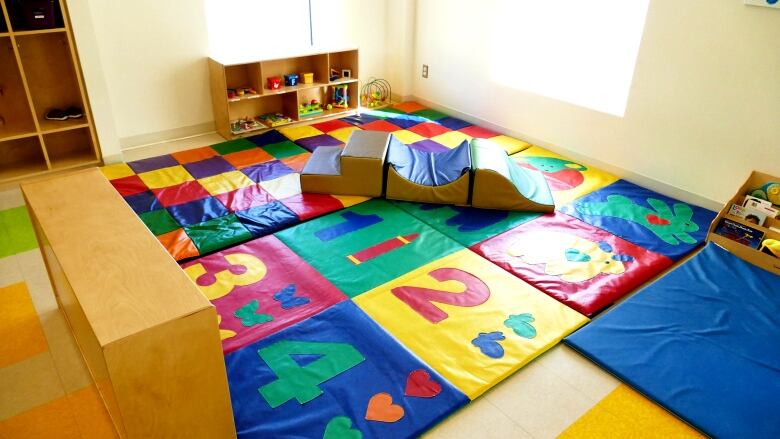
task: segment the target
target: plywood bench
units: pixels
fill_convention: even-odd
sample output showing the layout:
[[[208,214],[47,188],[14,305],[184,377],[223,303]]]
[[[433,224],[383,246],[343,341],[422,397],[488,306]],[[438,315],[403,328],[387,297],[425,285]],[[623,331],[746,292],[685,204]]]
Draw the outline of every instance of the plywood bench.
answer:
[[[94,168],[58,177],[26,184],[22,188],[57,298],[120,436],[131,438],[169,437],[206,438],[235,438],[235,432],[215,310],[98,170]]]

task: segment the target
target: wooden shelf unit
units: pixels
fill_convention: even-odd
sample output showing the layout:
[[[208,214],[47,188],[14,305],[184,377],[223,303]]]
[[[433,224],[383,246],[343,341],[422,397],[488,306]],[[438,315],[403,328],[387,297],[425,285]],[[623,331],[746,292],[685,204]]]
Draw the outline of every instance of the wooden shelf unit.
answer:
[[[357,49],[332,51],[317,51],[287,58],[278,58],[236,62],[209,58],[210,87],[217,130],[223,137],[229,140],[259,133],[271,129],[289,125],[310,123],[357,113],[359,104],[359,95],[358,74],[359,58]],[[231,132],[231,121],[248,117],[256,117],[268,113],[281,113],[291,118],[291,122],[273,127],[262,127],[237,133]],[[328,111],[324,108],[331,100],[334,85],[348,84],[349,108],[334,108]],[[298,86],[283,86],[278,90],[267,89],[267,78],[276,76],[281,77],[292,72],[300,75]],[[298,114],[298,105],[311,102],[314,98],[323,105],[323,113],[302,116]],[[258,91],[257,95],[247,95],[228,99],[227,88],[251,87]],[[330,81],[330,69],[337,70],[340,75],[343,68],[351,70],[351,77]],[[314,73],[314,82],[310,84],[303,84],[302,72]]]
[[[62,170],[96,165],[100,163],[100,153],[72,33],[64,0],[55,1],[56,28],[47,29],[28,29],[23,24],[12,0],[0,0],[0,183]],[[53,108],[64,110],[72,106],[81,108],[84,117],[62,121],[46,120],[45,115]]]

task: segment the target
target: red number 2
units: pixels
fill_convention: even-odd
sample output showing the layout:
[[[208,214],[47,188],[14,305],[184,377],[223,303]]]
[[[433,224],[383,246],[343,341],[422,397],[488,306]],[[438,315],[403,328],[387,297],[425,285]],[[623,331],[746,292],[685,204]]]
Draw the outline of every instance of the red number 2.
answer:
[[[391,290],[394,295],[432,323],[437,323],[447,318],[448,314],[437,307],[432,302],[464,307],[479,306],[490,298],[490,291],[488,287],[482,280],[471,274],[455,268],[440,268],[429,272],[429,276],[440,282],[453,280],[462,283],[465,287],[464,292],[456,293],[420,287],[408,286],[396,287]]]

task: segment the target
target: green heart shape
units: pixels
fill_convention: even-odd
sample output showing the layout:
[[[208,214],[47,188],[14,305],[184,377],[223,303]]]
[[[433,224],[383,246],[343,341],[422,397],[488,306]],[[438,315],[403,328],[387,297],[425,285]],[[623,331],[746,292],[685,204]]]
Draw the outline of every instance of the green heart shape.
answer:
[[[504,321],[505,326],[513,330],[518,336],[529,339],[533,338],[537,335],[537,331],[531,323],[535,321],[535,318],[529,313],[522,313],[524,314],[510,315],[508,319]]]
[[[324,432],[323,439],[362,439],[363,435],[359,430],[352,428],[352,421],[349,417],[341,416],[336,416],[329,421]]]

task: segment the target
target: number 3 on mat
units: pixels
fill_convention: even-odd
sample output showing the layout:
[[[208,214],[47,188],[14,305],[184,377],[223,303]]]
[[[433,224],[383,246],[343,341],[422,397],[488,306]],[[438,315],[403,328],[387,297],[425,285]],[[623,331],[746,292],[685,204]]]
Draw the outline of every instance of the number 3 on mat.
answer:
[[[432,302],[464,307],[471,307],[480,305],[489,299],[490,293],[489,287],[479,278],[467,272],[453,268],[440,268],[430,272],[428,275],[439,282],[452,281],[457,281],[465,286],[465,291],[457,293],[420,287],[408,286],[397,287],[392,289],[392,294],[405,303],[423,317],[433,323],[437,323],[447,318],[448,314],[437,307]]]
[[[209,300],[215,300],[228,294],[237,286],[246,286],[258,282],[264,278],[267,272],[267,267],[260,259],[250,254],[235,253],[226,255],[225,254],[224,259],[231,264],[231,268],[241,266],[245,268],[244,272],[240,274],[234,274],[230,268],[213,273],[214,280],[211,284],[205,285],[198,283],[198,279],[208,273],[203,265],[199,263],[194,264],[188,267],[184,270],[189,277],[197,284],[200,289]]]
[[[260,394],[273,409],[294,398],[300,405],[310,401],[324,393],[318,386],[366,360],[352,345],[345,343],[311,342],[283,340],[258,351],[260,357],[276,375],[278,379],[259,388]],[[320,355],[316,360],[304,366],[298,364],[292,355]]]

